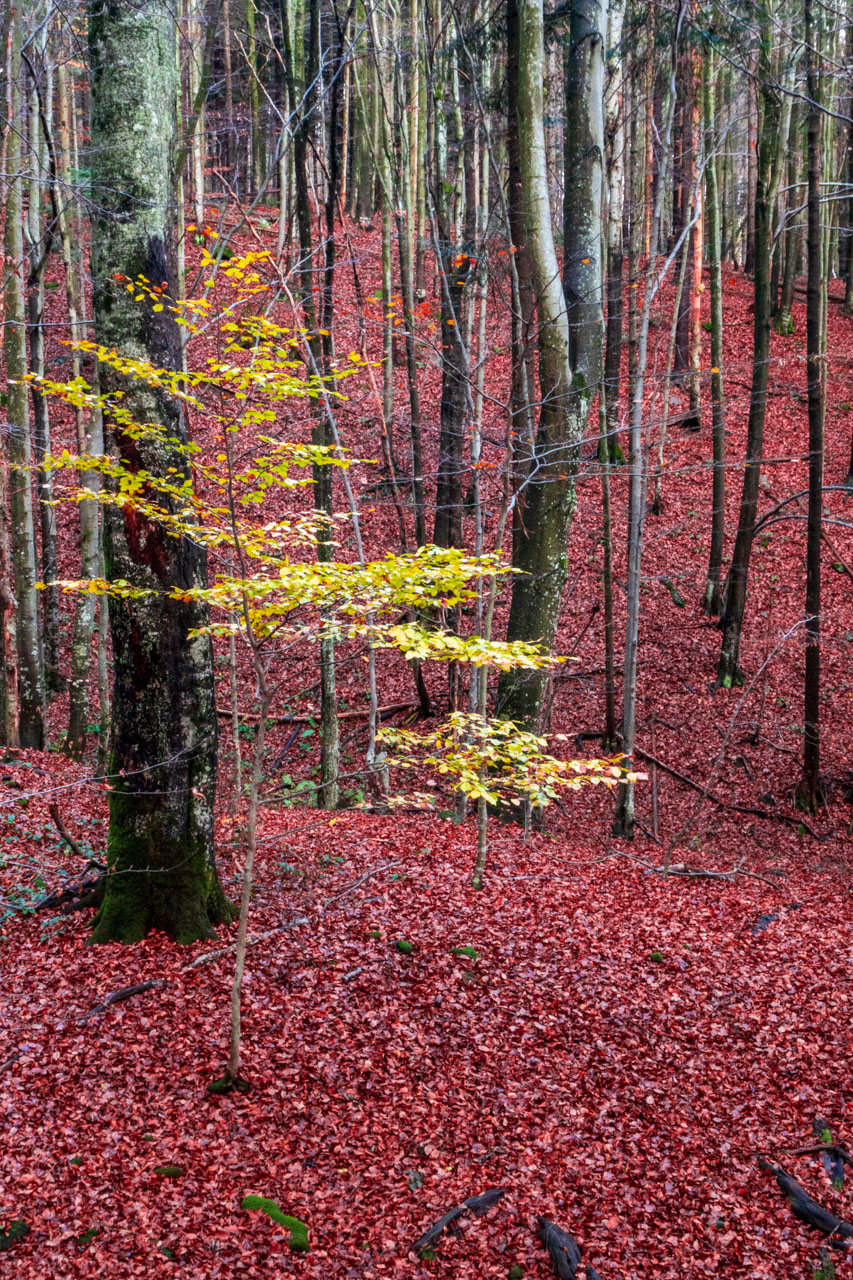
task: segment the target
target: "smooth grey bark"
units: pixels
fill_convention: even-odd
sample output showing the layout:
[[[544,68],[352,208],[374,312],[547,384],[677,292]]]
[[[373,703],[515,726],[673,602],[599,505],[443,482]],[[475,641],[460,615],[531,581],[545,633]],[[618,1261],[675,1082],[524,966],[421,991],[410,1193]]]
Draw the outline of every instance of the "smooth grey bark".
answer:
[[[105,508],[104,551],[106,576],[155,592],[138,599],[113,598],[109,608],[114,664],[110,810],[105,897],[94,928],[93,941],[137,941],[155,927],[184,943],[213,935],[213,926],[232,917],[214,863],[213,826],[217,756],[217,730],[210,637],[188,637],[189,630],[207,625],[207,609],[195,601],[167,599],[167,592],[206,586],[206,552],[188,537],[175,538],[131,506]],[[135,303],[115,272],[133,280],[140,274],[174,292],[174,174],[176,79],[174,13],[166,0],[94,0],[89,15],[92,116],[92,270],[96,339],[126,355],[172,369],[180,368],[181,345],[172,312]],[[113,451],[128,470],[187,476],[186,421],[178,406],[163,393],[103,369],[103,390],[123,389],[124,403],[136,420],[165,427],[164,437],[133,439],[119,429],[111,431]]]
[[[524,511],[514,529],[513,565],[523,572],[514,578],[507,639],[537,641],[547,653],[555,638],[567,572],[566,540],[575,504],[574,473],[585,420],[578,412],[579,399],[572,394],[568,312],[557,260],[551,220],[543,117],[544,53],[542,0],[519,0],[518,125],[525,240],[537,304],[540,403],[540,418],[524,492]],[[502,678],[497,701],[502,715],[533,726],[538,723],[546,679],[545,672],[512,672]]]
[[[52,239],[53,221],[45,222],[43,212],[53,167],[48,161],[49,136],[48,125],[52,110],[53,71],[47,58],[47,25],[39,22],[43,15],[35,13],[36,33],[32,58],[25,59],[29,75],[27,161],[29,171],[27,215],[23,223],[27,262],[27,302],[30,372],[39,378],[45,375],[45,276]],[[42,650],[46,690],[55,691],[62,687],[59,665],[59,591],[56,585],[56,524],[51,475],[40,463],[50,448],[50,421],[48,400],[38,385],[31,384],[33,419],[33,446],[36,462],[36,492],[40,538],[40,575],[44,586],[40,592]]]
[[[627,594],[623,682],[622,750],[626,769],[633,770],[637,703],[641,574],[648,474],[647,457],[643,437],[643,407],[648,355],[648,343],[652,303],[662,277],[657,274],[657,258],[661,232],[663,198],[671,157],[677,59],[685,6],[683,2],[679,7],[673,38],[668,100],[661,128],[656,169],[642,312],[638,330],[636,371],[632,381],[629,432],[629,524]],[[613,834],[633,839],[635,807],[634,783],[625,780],[620,785],[613,823]]]
[[[11,522],[11,545],[16,602],[19,717],[18,734],[21,747],[42,749],[44,742],[43,705],[44,695],[36,566],[31,465],[29,398],[25,378],[27,371],[27,328],[24,289],[23,219],[21,138],[26,135],[21,89],[21,19],[15,3],[10,3],[8,12],[9,36],[7,99],[8,136],[6,158],[7,188],[5,217],[4,334],[7,386],[9,485],[9,507]]]
[[[806,569],[806,637],[804,703],[804,746],[802,775],[796,794],[796,805],[805,812],[816,813],[823,802],[820,779],[821,561],[825,404],[824,389],[825,327],[823,251],[825,231],[821,224],[821,185],[823,174],[823,157],[819,25],[816,19],[812,0],[804,0],[804,13],[808,108],[807,135],[808,192],[807,199],[807,298],[806,302],[807,380],[809,436],[809,482]]]
[[[625,54],[621,48],[622,32],[626,7],[625,0],[614,0],[607,11],[608,28],[605,65],[607,77],[604,105],[607,212],[606,217],[606,317],[604,367],[604,381],[606,398],[607,460],[617,457],[623,329],[623,267],[625,240],[626,120],[626,97]]]
[[[779,304],[774,320],[774,329],[778,334],[789,335],[794,332],[793,309],[796,281],[801,259],[802,215],[796,211],[801,201],[799,182],[801,175],[801,154],[800,139],[802,119],[798,104],[793,104],[788,138],[787,197],[788,208],[784,233],[784,263]]]
[[[705,132],[706,160],[705,166],[706,224],[708,251],[711,321],[711,388],[713,471],[712,490],[711,541],[703,602],[704,613],[718,617],[722,610],[721,589],[721,573],[725,528],[725,408],[722,365],[723,357],[723,323],[720,210],[716,140],[715,135],[717,60],[713,44],[706,49],[703,85],[703,121]]]
[[[601,376],[603,302],[602,293],[602,203],[605,141],[604,122],[604,67],[607,25],[607,0],[573,0],[565,60],[566,118],[564,141],[564,169],[563,282],[568,308],[570,358],[577,417],[586,418]]]
[[[306,340],[313,372],[318,375],[325,364],[322,343],[317,331],[317,314],[313,290],[314,273],[313,264],[314,247],[308,183],[308,146],[317,113],[317,81],[320,71],[317,55],[318,30],[320,21],[319,0],[309,0],[309,23],[306,46],[308,57],[305,65],[306,92],[300,96],[297,67],[294,60],[295,48],[290,27],[286,0],[280,0],[285,70],[291,115],[296,122],[293,138],[296,218],[298,230],[300,267],[300,293],[307,333]],[[336,809],[339,799],[339,775],[340,741],[337,705],[334,639],[330,629],[320,642],[321,709],[320,726],[321,752],[318,803],[324,809]],[[329,562],[335,557],[331,533],[332,497],[331,468],[316,464],[313,470],[314,505],[318,520],[316,552],[319,562]],[[331,424],[322,400],[317,399],[311,443],[325,447],[332,445]]]
[[[756,174],[754,219],[754,306],[752,383],[747,431],[746,457],[737,531],[726,590],[721,652],[717,672],[717,685],[726,689],[744,682],[739,661],[741,636],[746,605],[748,572],[754,536],[761,467],[769,374],[771,303],[770,288],[771,220],[779,185],[780,161],[787,138],[791,100],[777,83],[770,60],[772,30],[769,14],[762,28],[760,72],[761,82],[761,113]]]

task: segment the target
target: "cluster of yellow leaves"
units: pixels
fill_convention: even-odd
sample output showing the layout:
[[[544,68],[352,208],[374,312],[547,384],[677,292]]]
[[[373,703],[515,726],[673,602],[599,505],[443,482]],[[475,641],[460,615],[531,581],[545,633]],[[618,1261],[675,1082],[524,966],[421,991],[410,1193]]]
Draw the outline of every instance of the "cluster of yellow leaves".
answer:
[[[578,790],[587,785],[601,785],[612,788],[622,781],[634,781],[643,775],[625,771],[618,756],[606,759],[561,759],[548,753],[548,739],[530,732],[512,721],[485,718],[475,713],[454,712],[437,728],[425,734],[399,728],[383,728],[377,737],[393,753],[390,763],[404,768],[429,767],[451,780],[454,787],[470,800],[483,800],[492,806],[502,802],[517,806],[526,801],[538,808],[546,806],[562,790]],[[554,740],[565,740],[565,735],[556,735]]]
[[[230,261],[221,273],[234,292],[233,316],[220,325],[226,359],[209,359],[201,369],[183,374],[87,341],[75,344],[121,377],[124,388],[97,395],[81,377],[66,383],[38,378],[39,390],[89,414],[103,414],[114,437],[127,436],[137,442],[132,466],[117,455],[73,455],[67,451],[44,458],[41,465],[57,475],[57,500],[91,499],[134,511],[176,538],[188,538],[205,547],[229,549],[241,573],[220,573],[208,587],[167,591],[172,599],[204,601],[214,614],[206,633],[251,635],[255,642],[282,635],[310,639],[328,635],[364,638],[372,647],[396,648],[406,659],[452,662],[478,667],[538,669],[558,660],[534,644],[460,636],[440,624],[445,610],[478,598],[483,581],[514,571],[497,557],[426,546],[409,555],[391,555],[363,564],[318,561],[313,554],[320,532],[329,543],[328,518],[313,513],[275,521],[258,521],[273,488],[312,484],[318,466],[350,466],[340,451],[263,435],[256,437],[265,450],[246,463],[234,464],[231,432],[276,423],[283,399],[338,394],[334,386],[364,364],[355,352],[325,380],[310,376],[295,352],[310,334],[280,326],[264,315],[237,315],[241,305],[266,289],[259,269],[266,254],[248,254]],[[589,784],[612,786],[627,776],[617,759],[602,761],[561,760],[546,753],[547,741],[509,722],[456,712],[438,729],[425,735],[385,728],[381,735],[402,767],[432,766],[469,799],[545,805],[559,792]],[[220,425],[224,449],[210,462],[160,424],[137,420],[131,407],[146,404],[133,390],[141,386],[155,391]],[[173,312],[177,323],[194,332],[212,308],[209,299],[173,303],[162,285],[140,276],[134,281],[116,277],[139,300]],[[120,579],[59,582],[61,589],[138,599],[158,594],[155,587]],[[79,484],[78,475],[96,471],[106,483],[97,492]],[[205,247],[202,265],[212,273],[222,267]],[[63,489],[61,474],[71,475]]]

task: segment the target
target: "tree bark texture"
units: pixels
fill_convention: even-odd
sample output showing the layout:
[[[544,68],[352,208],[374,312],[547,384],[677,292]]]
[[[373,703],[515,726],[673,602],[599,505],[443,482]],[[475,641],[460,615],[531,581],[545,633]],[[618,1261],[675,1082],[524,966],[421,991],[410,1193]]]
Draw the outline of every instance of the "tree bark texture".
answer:
[[[232,917],[213,862],[213,826],[217,754],[212,648],[209,636],[188,638],[189,630],[206,626],[207,609],[195,601],[165,599],[165,592],[206,586],[206,555],[189,537],[176,538],[130,506],[105,508],[105,575],[157,593],[137,599],[112,599],[109,608],[114,664],[108,876],[104,902],[96,920],[93,941],[136,942],[154,927],[185,943],[213,936],[213,926]],[[173,200],[176,82],[173,9],[163,0],[95,0],[90,11],[89,34],[92,80],[93,287],[96,336],[103,345],[171,369],[180,367],[180,335],[168,308],[155,314],[149,305],[136,304],[114,273],[174,287]],[[179,478],[187,473],[186,454],[163,438],[134,440],[117,430],[111,445],[125,467],[163,475],[173,466]],[[125,401],[137,421],[158,424],[180,443],[186,442],[186,423],[178,407],[159,392],[132,382],[123,386]],[[115,376],[104,378],[106,391],[116,385]]]
[[[544,61],[542,0],[521,0],[519,7],[519,46],[518,123],[525,240],[537,303],[540,403],[540,418],[525,487],[524,515],[514,530],[513,565],[523,572],[514,578],[507,638],[537,641],[548,651],[554,643],[567,572],[567,536],[575,504],[574,471],[585,420],[577,415],[570,366],[568,313],[554,244],[548,188],[543,112]],[[502,678],[498,701],[502,715],[532,725],[538,722],[546,678],[545,672],[514,672]]]

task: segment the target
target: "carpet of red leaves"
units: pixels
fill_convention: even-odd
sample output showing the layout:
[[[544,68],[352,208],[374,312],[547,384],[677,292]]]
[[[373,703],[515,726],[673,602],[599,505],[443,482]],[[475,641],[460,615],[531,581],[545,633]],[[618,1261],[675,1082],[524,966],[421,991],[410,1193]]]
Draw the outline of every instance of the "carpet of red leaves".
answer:
[[[745,691],[712,691],[719,635],[698,609],[709,535],[708,437],[675,430],[667,454],[663,516],[648,521],[641,674],[640,745],[654,754],[725,802],[715,804],[661,771],[655,780],[662,847],[679,834],[674,860],[711,869],[748,871],[732,880],[663,879],[648,869],[664,852],[643,830],[631,847],[609,837],[609,797],[591,790],[548,812],[545,834],[495,826],[484,890],[470,890],[474,828],[430,815],[385,817],[264,807],[251,934],[244,995],[244,1073],[254,1086],[248,1096],[210,1097],[205,1088],[225,1067],[232,952],[193,964],[218,944],[179,949],[160,936],[133,947],[88,948],[85,918],[9,915],[0,932],[0,1094],[4,1153],[0,1170],[0,1226],[22,1217],[32,1231],[3,1256],[4,1272],[21,1278],[300,1275],[306,1280],[497,1279],[519,1265],[528,1280],[552,1274],[534,1230],[538,1213],[572,1231],[604,1280],[810,1279],[821,1240],[794,1218],[757,1156],[777,1155],[827,1208],[853,1219],[851,1176],[834,1191],[815,1159],[781,1154],[810,1140],[814,1117],[824,1116],[837,1142],[853,1145],[851,958],[853,899],[849,813],[842,796],[850,764],[853,640],[850,577],[825,563],[824,666],[827,809],[799,831],[790,805],[799,770],[802,674],[803,522],[781,523],[755,557],[744,646]],[[55,799],[74,833],[103,848],[105,795],[86,770],[50,753],[5,765],[3,895],[63,862],[46,808]],[[561,646],[581,661],[555,697],[554,728],[571,734],[601,727],[601,616],[585,629],[600,586],[598,483],[582,467]],[[770,487],[779,499],[805,487],[804,323],[799,310],[797,335],[776,339],[767,450]],[[827,482],[844,477],[853,421],[851,322],[831,306]],[[726,281],[729,457],[741,457],[749,387],[749,283],[735,274]],[[510,1192],[484,1219],[467,1219],[423,1261],[408,1247],[447,1208],[492,1186]],[[311,1253],[292,1256],[280,1227],[239,1207],[254,1192],[308,1223]],[[226,889],[236,897],[242,852],[224,806],[219,852]],[[87,1018],[108,993],[152,978],[165,984]],[[408,693],[406,669],[390,662],[382,700]],[[392,513],[377,511],[370,529],[377,548],[393,536]],[[311,684],[309,659],[295,666],[287,698]],[[638,816],[651,829],[652,780],[639,789]],[[837,554],[853,560],[850,530],[831,527]],[[729,529],[733,529],[741,471],[729,471]],[[792,822],[735,811],[733,803],[779,812]],[[846,500],[831,493],[826,506],[843,521]],[[614,506],[624,512],[624,479],[615,479]],[[668,577],[687,602],[679,609],[661,578]],[[184,1176],[168,1180],[153,1170],[178,1164]],[[376,256],[361,265],[372,291]],[[376,244],[356,235],[365,256]],[[477,959],[450,954],[473,946]]]

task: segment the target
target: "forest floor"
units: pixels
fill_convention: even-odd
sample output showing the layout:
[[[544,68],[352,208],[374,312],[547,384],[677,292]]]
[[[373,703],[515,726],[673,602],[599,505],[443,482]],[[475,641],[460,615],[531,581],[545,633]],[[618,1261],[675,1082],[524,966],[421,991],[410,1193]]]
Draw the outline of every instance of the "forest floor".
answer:
[[[853,536],[844,526],[828,526],[823,627],[827,808],[803,825],[792,806],[802,741],[804,522],[774,525],[754,556],[743,656],[745,689],[713,691],[720,632],[700,612],[709,534],[709,428],[696,434],[670,429],[661,517],[648,517],[641,647],[640,747],[662,763],[638,789],[639,834],[631,845],[610,837],[610,796],[587,790],[550,809],[539,834],[494,825],[484,889],[471,890],[475,828],[435,814],[376,815],[349,808],[333,815],[271,802],[263,806],[244,998],[244,1071],[251,1093],[217,1098],[205,1091],[226,1065],[233,929],[220,929],[221,941],[179,949],[159,935],[133,947],[88,947],[85,916],[9,911],[0,927],[1,1229],[22,1218],[31,1230],[3,1256],[6,1274],[23,1277],[264,1276],[281,1272],[316,1280],[545,1278],[552,1266],[535,1233],[539,1214],[570,1230],[603,1280],[681,1280],[709,1276],[810,1280],[821,1263],[821,1236],[797,1220],[758,1157],[778,1159],[826,1208],[853,1220],[853,1168],[834,1189],[816,1156],[793,1156],[821,1116],[837,1142],[853,1150],[853,998],[853,844],[845,792],[853,763]],[[3,904],[35,895],[70,863],[48,815],[54,802],[77,839],[101,852],[105,841],[106,787],[57,752],[62,700],[50,712],[54,750],[5,762],[0,794],[7,832],[0,881]],[[571,736],[601,729],[600,504],[589,443],[582,463],[560,649],[580,659],[556,686],[552,727]],[[774,339],[763,510],[806,486],[803,309],[794,336]],[[741,458],[749,392],[750,282],[727,276],[726,357],[729,459]],[[827,484],[845,476],[853,426],[853,328],[831,304]],[[508,1192],[484,1218],[467,1215],[421,1259],[410,1246],[450,1207],[492,1187]],[[243,852],[224,768],[218,850],[225,889],[236,898]],[[309,1225],[310,1253],[290,1253],[285,1230],[239,1207],[247,1194],[267,1196]],[[273,787],[310,773],[313,739],[289,747],[286,725],[272,733]],[[309,709],[317,667],[308,654],[287,668],[279,710]],[[393,512],[379,504],[363,508],[375,551],[393,544]],[[671,848],[673,863],[738,874],[728,879],[663,877],[654,871]],[[404,663],[383,669],[382,702],[413,697]],[[367,293],[375,293],[375,240],[354,231]],[[370,409],[352,402],[345,423],[358,456],[374,456],[357,432]],[[363,703],[361,664],[351,663],[340,682],[349,706]],[[613,482],[621,576],[626,481]],[[728,528],[734,530],[741,469],[729,468]],[[158,984],[98,1011],[109,994],[146,982]],[[73,519],[61,511],[68,568],[73,572]],[[847,498],[831,493],[826,508],[849,521]],[[493,454],[500,460],[500,413],[494,407]],[[356,465],[352,471],[367,490],[376,473]],[[357,770],[360,727],[346,745]],[[436,411],[437,370],[424,373]],[[437,703],[444,685],[438,671],[428,676]],[[662,361],[667,322],[653,334]]]

